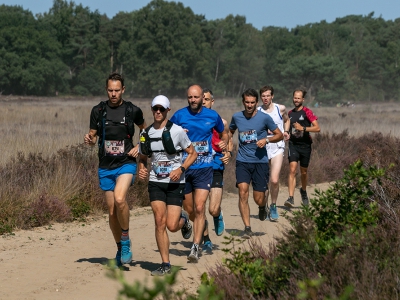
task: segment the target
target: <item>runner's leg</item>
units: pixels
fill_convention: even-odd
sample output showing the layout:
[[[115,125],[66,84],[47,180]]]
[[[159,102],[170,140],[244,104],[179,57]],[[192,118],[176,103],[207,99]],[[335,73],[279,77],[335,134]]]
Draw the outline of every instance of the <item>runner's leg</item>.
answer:
[[[154,214],[155,226],[155,235],[158,248],[163,262],[165,263],[169,263],[169,238],[166,230],[167,222],[167,206],[165,202],[156,200],[151,202],[151,206]]]
[[[239,209],[243,222],[245,226],[250,226],[250,210],[248,201],[249,195],[249,184],[245,182],[242,182],[237,185],[239,190]]]
[[[279,178],[282,165],[283,161],[283,153],[279,153],[270,160],[270,182],[269,186],[271,195],[271,203],[276,203],[277,201],[278,196],[279,192]],[[265,194],[267,195],[268,190]],[[268,199],[268,197],[265,198]]]

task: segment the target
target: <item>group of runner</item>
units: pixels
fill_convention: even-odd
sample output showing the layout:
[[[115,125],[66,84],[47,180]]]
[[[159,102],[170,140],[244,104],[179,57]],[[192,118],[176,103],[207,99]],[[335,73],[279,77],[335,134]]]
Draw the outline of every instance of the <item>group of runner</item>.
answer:
[[[231,159],[233,147],[232,137],[237,129],[239,139],[236,160],[236,182],[239,192],[239,209],[244,225],[243,238],[250,238],[253,234],[250,223],[249,187],[252,183],[254,200],[259,207],[259,218],[262,222],[269,217],[271,221],[277,221],[279,216],[276,204],[279,190],[279,178],[285,146],[285,140],[289,140],[289,196],[284,206],[294,207],[294,195],[297,165],[300,161],[302,203],[308,206],[307,187],[307,170],[310,158],[312,141],[309,132],[320,132],[317,119],[311,110],[303,106],[305,91],[298,89],[293,92],[294,109],[286,113],[285,106],[273,103],[274,89],[270,86],[261,87],[260,93],[253,89],[246,89],[241,96],[244,110],[234,114],[229,125],[212,107],[215,101],[212,91],[196,85],[190,86],[187,91],[188,106],[178,110],[168,119],[171,104],[167,96],[159,95],[152,100],[151,107],[154,122],[147,127],[141,109],[122,98],[125,89],[124,80],[119,73],[111,73],[106,81],[107,100],[92,108],[90,119],[90,130],[84,137],[84,143],[98,146],[99,163],[98,174],[101,189],[105,192],[105,199],[108,207],[110,228],[117,246],[116,263],[119,267],[132,261],[131,241],[129,235],[129,209],[126,199],[127,191],[134,181],[137,173],[140,180],[149,179],[148,191],[155,222],[155,236],[163,264],[150,274],[161,276],[171,272],[168,231],[174,232],[181,230],[183,238],[188,239],[193,235],[193,243],[187,260],[197,263],[200,253],[212,253],[213,245],[210,239],[205,206],[209,198],[208,210],[213,219],[215,233],[219,236],[223,234],[225,226],[221,205],[224,169]],[[135,131],[134,124],[140,129],[140,142],[135,146],[132,141]],[[268,210],[269,193],[271,197],[271,204]],[[259,94],[263,104],[259,106]]]

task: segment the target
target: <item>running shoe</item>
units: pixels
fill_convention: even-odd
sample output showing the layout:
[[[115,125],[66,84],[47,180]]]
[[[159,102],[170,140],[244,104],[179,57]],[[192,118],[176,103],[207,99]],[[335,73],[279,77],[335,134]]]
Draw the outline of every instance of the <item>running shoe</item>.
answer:
[[[254,237],[254,233],[252,231],[250,226],[246,226],[242,236],[242,238],[246,239],[250,239],[253,235]]]
[[[259,207],[259,218],[262,222],[263,221],[267,218],[268,212],[267,213],[267,208],[266,206],[264,207]]]
[[[277,212],[277,207],[275,203],[274,203],[272,204],[271,205],[269,211],[269,215],[270,221],[277,221],[279,217],[278,210]]]
[[[220,215],[217,217],[213,217],[214,221],[215,233],[218,235],[216,236],[221,236],[223,233],[225,229],[225,225],[223,217],[223,213],[221,209]]]
[[[286,207],[293,208],[294,206],[294,200],[293,196],[289,196],[287,200],[286,200],[284,204]]]
[[[189,262],[196,263],[197,263],[199,259],[198,254],[199,250],[198,252],[198,246],[197,248],[194,244],[191,249],[191,251],[188,257]]]
[[[300,187],[300,192],[302,200],[302,202],[304,206],[308,206],[309,205],[309,201],[308,196],[306,191],[301,188]]]
[[[121,263],[124,264],[129,264],[132,260],[131,243],[130,239],[126,240],[121,240]]]
[[[191,237],[192,233],[192,225],[190,223],[189,216],[187,212],[183,210],[182,209],[181,215],[182,217],[183,215],[186,220],[186,222],[181,229],[181,232],[184,239],[189,239]]]
[[[151,272],[151,275],[154,276],[163,276],[171,273],[171,266],[169,264],[163,263],[162,263],[160,267],[157,269]]]
[[[213,245],[211,241],[208,241],[204,243],[202,247],[202,253],[205,254],[212,254],[213,250]]]
[[[121,251],[118,250],[116,254],[115,261],[116,259],[116,267],[122,267],[121,258]]]

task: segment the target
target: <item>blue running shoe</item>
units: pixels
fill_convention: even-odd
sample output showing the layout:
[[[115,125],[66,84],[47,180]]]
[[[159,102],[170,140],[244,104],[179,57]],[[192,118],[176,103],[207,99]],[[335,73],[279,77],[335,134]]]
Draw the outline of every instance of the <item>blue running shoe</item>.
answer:
[[[132,260],[131,243],[130,239],[126,240],[121,240],[121,263],[124,264],[129,264]]]
[[[213,243],[212,245],[211,241],[208,241],[204,243],[202,247],[202,253],[205,254],[212,254],[213,250]]]
[[[116,254],[115,261],[116,259],[116,267],[122,267],[121,258],[121,251],[118,250]]]
[[[270,215],[270,217],[269,215],[270,221],[277,221],[279,217],[278,210],[277,212],[277,207],[275,203],[271,204],[269,211]]]
[[[214,221],[215,233],[218,235],[216,236],[221,236],[223,233],[225,229],[225,225],[223,217],[223,213],[221,209],[220,215],[217,217],[213,217]]]

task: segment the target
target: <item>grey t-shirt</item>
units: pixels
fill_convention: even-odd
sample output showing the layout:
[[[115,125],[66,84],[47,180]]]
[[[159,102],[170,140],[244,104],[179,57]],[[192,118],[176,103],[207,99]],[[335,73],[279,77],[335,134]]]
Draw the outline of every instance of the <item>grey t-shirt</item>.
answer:
[[[178,168],[182,165],[182,149],[183,151],[192,144],[183,128],[175,124],[174,123],[170,130],[171,137],[175,147],[175,149],[181,151],[176,154],[168,154],[164,151],[160,152],[153,152],[151,158],[151,168],[149,180],[154,182],[175,183],[184,183],[185,179],[184,172],[179,181],[171,181],[169,177],[170,172]],[[152,126],[148,132],[149,138],[161,138],[162,133],[164,128],[155,130]],[[151,141],[151,147],[152,151],[164,150],[164,148],[161,140],[157,141]]]

